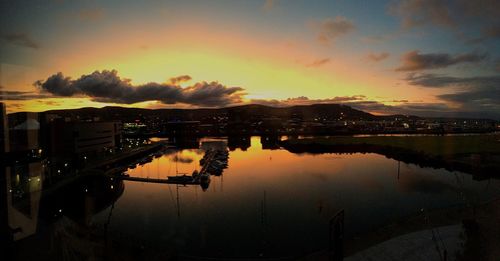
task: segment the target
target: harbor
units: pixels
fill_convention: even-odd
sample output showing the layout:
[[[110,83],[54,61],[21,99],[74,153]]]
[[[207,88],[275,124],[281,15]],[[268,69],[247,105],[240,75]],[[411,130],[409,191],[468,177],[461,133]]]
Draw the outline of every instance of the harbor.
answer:
[[[121,180],[141,182],[152,183],[168,184],[191,185],[200,185],[203,187],[207,186],[210,182],[210,176],[215,175],[219,176],[222,175],[223,170],[228,167],[228,162],[229,154],[227,150],[215,149],[208,149],[201,160],[199,161],[201,169],[199,170],[194,170],[191,175],[183,174],[179,175],[176,171],[176,176],[169,176],[165,179],[148,177],[138,177],[130,176],[127,172],[122,172],[123,168],[118,167],[105,173],[111,177]],[[154,155],[156,154],[150,154],[146,157],[138,160],[139,164],[151,162]],[[134,163],[127,166],[131,168],[135,168],[136,164]],[[173,149],[171,146],[169,149]]]

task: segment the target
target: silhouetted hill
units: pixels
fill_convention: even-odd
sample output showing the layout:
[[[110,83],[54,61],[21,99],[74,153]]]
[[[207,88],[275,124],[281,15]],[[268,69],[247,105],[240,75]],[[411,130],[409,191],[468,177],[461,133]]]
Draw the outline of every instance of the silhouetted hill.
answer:
[[[99,117],[105,120],[131,120],[143,117],[157,117],[170,120],[202,120],[208,117],[236,117],[242,120],[253,118],[294,118],[304,120],[314,120],[320,118],[324,120],[336,120],[340,118],[347,120],[357,120],[361,119],[368,120],[372,120],[379,117],[363,111],[357,110],[345,105],[331,104],[302,105],[287,107],[274,107],[262,105],[251,104],[246,105],[222,108],[179,109],[154,109],[128,108],[112,106],[113,107],[95,108],[89,107],[77,109],[61,110],[52,110],[44,112],[47,114],[56,114],[65,117],[77,117],[81,119]]]

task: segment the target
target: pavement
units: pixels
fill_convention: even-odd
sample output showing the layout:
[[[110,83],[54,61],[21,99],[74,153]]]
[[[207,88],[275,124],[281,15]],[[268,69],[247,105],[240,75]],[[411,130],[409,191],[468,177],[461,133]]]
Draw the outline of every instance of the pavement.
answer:
[[[445,226],[415,232],[396,237],[378,244],[355,254],[343,259],[346,261],[375,261],[382,260],[387,261],[398,260],[419,261],[444,260],[444,253],[446,249],[446,261],[451,261],[459,259],[463,251],[466,238],[464,229],[461,223],[457,225]]]

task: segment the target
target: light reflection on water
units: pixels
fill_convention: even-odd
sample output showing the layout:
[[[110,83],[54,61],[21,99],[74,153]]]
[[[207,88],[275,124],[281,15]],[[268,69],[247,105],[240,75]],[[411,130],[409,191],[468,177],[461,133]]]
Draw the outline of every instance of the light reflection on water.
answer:
[[[252,137],[251,146],[244,151],[237,149],[230,152],[229,166],[220,177],[213,176],[208,190],[204,192],[197,186],[183,186],[126,182],[124,192],[115,205],[110,230],[133,235],[141,240],[152,241],[154,245],[174,245],[184,253],[197,255],[256,256],[262,253],[266,255],[283,255],[304,253],[326,247],[328,240],[327,220],[342,208],[346,210],[346,233],[348,237],[371,229],[402,217],[418,213],[422,208],[431,209],[463,204],[468,200],[486,199],[499,191],[499,181],[474,182],[470,175],[432,169],[423,169],[415,165],[401,164],[398,179],[398,162],[376,154],[343,154],[297,155],[284,150],[263,150],[258,137]],[[204,151],[191,149],[177,152],[173,151],[144,165],[127,171],[132,176],[163,178],[181,173],[189,173],[198,168]]]
[[[250,144],[246,138],[229,139],[201,139],[201,149],[171,150],[150,162],[126,171],[131,176],[160,179],[200,169],[199,162],[207,147],[226,146],[231,148],[228,167],[221,176],[213,176],[206,192],[199,186],[184,186],[113,180],[103,177],[93,177],[64,188],[59,192],[40,197],[41,185],[33,182],[46,179],[42,163],[33,163],[23,168],[5,168],[7,191],[14,190],[7,198],[8,223],[11,228],[19,228],[16,241],[18,259],[32,259],[37,256],[59,257],[57,253],[76,253],[81,256],[96,255],[97,259],[111,255],[116,259],[128,258],[140,252],[142,259],[159,259],[162,254],[180,253],[185,255],[254,257],[261,256],[295,256],[325,248],[328,243],[328,221],[339,209],[345,209],[346,238],[361,234],[404,217],[414,215],[422,209],[433,209],[478,202],[500,195],[500,180],[474,181],[471,175],[443,170],[430,169],[401,163],[377,154],[295,154],[276,148],[274,141],[251,137]]]

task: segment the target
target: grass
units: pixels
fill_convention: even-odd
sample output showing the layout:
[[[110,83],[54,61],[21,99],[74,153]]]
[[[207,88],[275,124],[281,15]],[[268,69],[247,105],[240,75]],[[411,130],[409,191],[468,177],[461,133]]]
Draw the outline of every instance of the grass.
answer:
[[[463,154],[482,154],[487,153],[500,154],[500,134],[494,134],[490,135],[451,136],[380,136],[358,137],[319,137],[294,140],[290,141],[290,144],[318,144],[335,146],[336,145],[371,145],[392,147],[415,151],[429,155],[445,157],[448,156]]]

